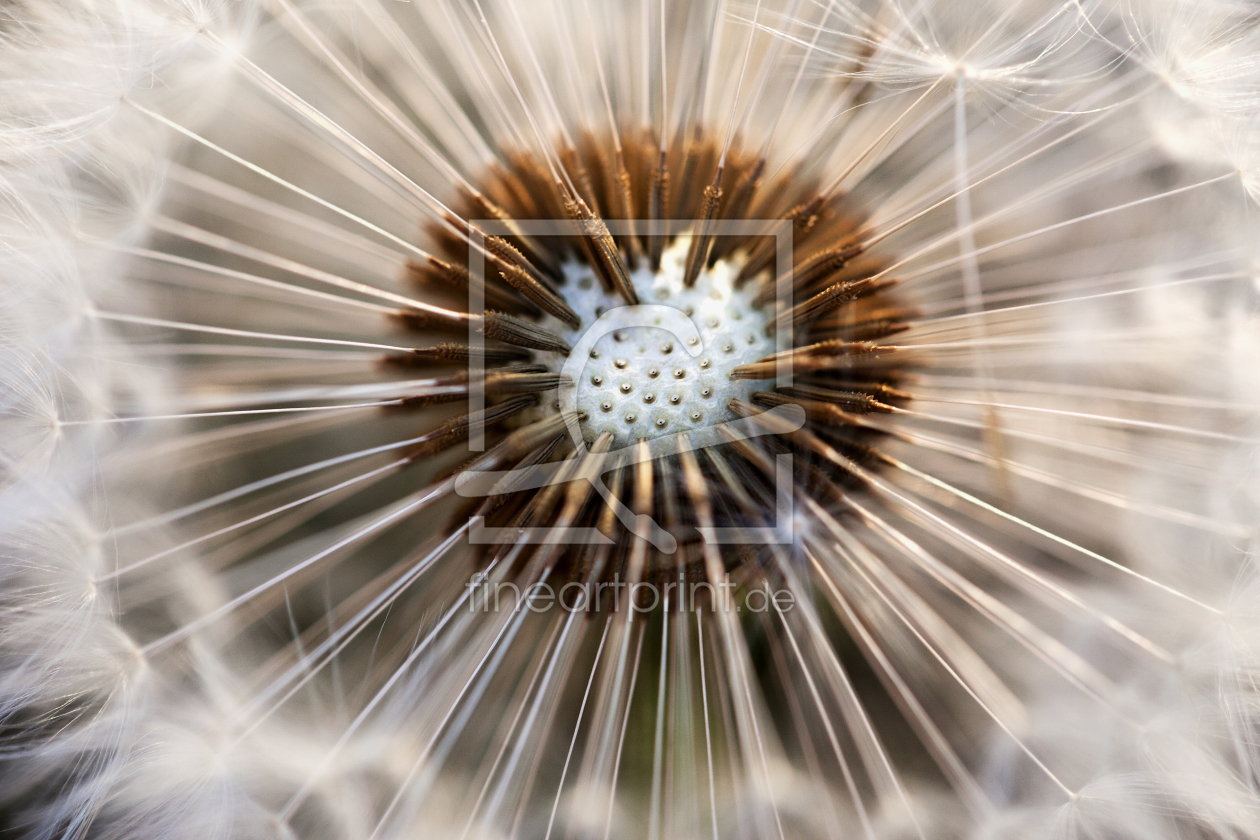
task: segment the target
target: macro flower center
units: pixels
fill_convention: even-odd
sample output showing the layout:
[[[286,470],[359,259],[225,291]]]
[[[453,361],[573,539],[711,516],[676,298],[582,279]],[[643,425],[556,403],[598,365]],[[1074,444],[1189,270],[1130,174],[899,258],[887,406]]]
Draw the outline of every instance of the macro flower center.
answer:
[[[472,329],[485,337],[479,348],[447,343],[414,351],[408,364],[484,362],[484,400],[467,416],[455,418],[425,451],[444,449],[475,423],[538,448],[529,459],[557,457],[555,433],[603,452],[704,430],[690,445],[706,449],[749,435],[782,435],[801,427],[789,415],[809,422],[789,443],[848,472],[848,457],[867,458],[867,443],[876,433],[860,415],[890,412],[909,396],[897,389],[901,363],[888,338],[904,330],[910,311],[895,296],[889,256],[869,252],[866,213],[839,190],[823,191],[791,170],[763,180],[766,161],[733,143],[726,149],[699,135],[661,149],[646,132],[621,134],[612,160],[593,134],[563,155],[575,174],[567,180],[545,160],[526,152],[506,153],[506,165],[491,167],[462,199],[462,221],[454,217],[429,231],[444,253],[411,265],[413,279],[428,293],[445,293],[454,306],[466,295]],[[467,331],[469,322],[420,313],[403,319],[419,332]],[[434,381],[444,395],[468,391],[472,370]],[[743,420],[739,431],[725,425]]]
[[[575,371],[573,388],[560,388],[560,399],[552,401],[544,411],[573,410],[580,412],[583,436],[589,443],[609,432],[617,449],[667,434],[681,434],[737,418],[727,405],[734,399],[748,401],[760,387],[755,381],[733,378],[732,371],[775,352],[769,307],[755,303],[756,289],[750,285],[737,288],[736,279],[744,260],[739,256],[722,259],[701,272],[692,287],[684,283],[688,243],[682,237],[663,251],[659,272],[643,263],[631,276],[644,304],[628,306],[620,296],[603,288],[589,265],[576,261],[566,262],[560,291],[583,322],[577,330],[550,316],[541,325],[565,339],[572,346],[589,345],[584,357],[566,365],[567,357],[558,353],[540,353],[540,361],[553,370]],[[672,330],[677,324],[661,306],[680,312],[695,330],[681,336]]]

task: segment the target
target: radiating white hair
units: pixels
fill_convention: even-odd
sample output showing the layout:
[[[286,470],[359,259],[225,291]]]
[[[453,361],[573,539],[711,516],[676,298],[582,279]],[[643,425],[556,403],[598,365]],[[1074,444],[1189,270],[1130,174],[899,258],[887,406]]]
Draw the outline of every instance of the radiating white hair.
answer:
[[[1253,563],[1260,409],[1256,266],[1260,191],[1260,18],[1252,3],[1190,0],[902,2],[898,0],[271,0],[17,0],[0,13],[0,599],[3,818],[22,837],[886,837],[1259,838],[1260,578]],[[417,437],[452,415],[383,411],[377,401],[430,398],[428,371],[380,368],[380,358],[429,341],[399,327],[399,303],[450,300],[410,284],[408,265],[435,256],[480,200],[529,206],[528,167],[569,173],[587,135],[615,148],[693,143],[702,132],[765,166],[760,189],[842,198],[898,283],[895,379],[908,400],[855,423],[880,461],[848,483],[797,478],[794,545],[725,555],[741,587],[773,579],[795,593],[797,608],[776,618],[502,615],[461,610],[469,575],[499,562],[428,511],[429,493],[470,458],[410,458]],[[679,166],[672,188],[699,197],[707,181]],[[684,455],[672,475],[682,488],[697,469]],[[704,491],[730,503],[739,486]]]

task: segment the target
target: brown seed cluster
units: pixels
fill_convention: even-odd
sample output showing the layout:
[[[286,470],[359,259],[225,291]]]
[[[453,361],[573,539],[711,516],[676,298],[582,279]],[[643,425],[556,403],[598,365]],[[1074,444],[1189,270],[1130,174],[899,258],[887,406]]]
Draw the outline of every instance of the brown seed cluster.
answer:
[[[765,160],[734,145],[728,149],[698,131],[663,148],[648,132],[601,137],[590,133],[545,155],[511,150],[464,196],[445,225],[431,230],[440,254],[408,267],[427,299],[465,315],[458,321],[415,312],[398,316],[413,331],[453,334],[394,363],[434,370],[433,386],[410,404],[465,401],[476,381],[484,388],[485,409],[446,420],[415,453],[427,456],[464,441],[474,423],[485,428],[486,453],[459,466],[466,475],[494,472],[493,494],[468,505],[492,527],[595,529],[610,539],[605,545],[549,545],[532,555],[540,569],[561,565],[582,576],[621,573],[622,579],[638,579],[662,566],[650,558],[671,540],[624,539],[635,517],[650,516],[686,553],[699,551],[698,526],[774,527],[776,455],[792,454],[794,486],[820,499],[855,487],[854,466],[878,463],[880,434],[863,421],[871,413],[892,413],[904,402],[902,360],[884,339],[904,329],[909,310],[894,297],[895,280],[884,275],[889,259],[867,250],[863,216],[842,194],[826,195],[789,169],[769,179]],[[747,382],[747,397],[687,410],[698,425],[737,424],[698,444],[658,419],[665,442],[618,441],[613,433],[571,435],[626,394],[641,403],[626,419],[707,394],[727,392],[654,361],[619,358],[585,371],[583,378],[609,395],[567,411],[560,404],[561,366],[582,334],[608,307],[655,302],[650,289],[668,251],[684,245],[680,287],[689,290],[723,267],[761,334],[771,347],[777,330],[791,336],[791,349],[729,363],[718,345],[695,363],[717,383]],[[790,221],[793,235],[792,271],[776,276],[775,240],[768,232],[718,236],[717,223],[728,220]],[[484,368],[469,370],[470,350],[456,335],[467,336],[470,322],[485,337]],[[638,394],[633,383],[613,380],[631,362],[662,387]],[[562,220],[573,223],[554,236],[526,232],[521,220]],[[610,303],[585,312],[592,295],[577,289],[581,277]],[[481,236],[476,220],[496,220],[504,234]],[[469,271],[470,246],[484,261],[484,279]],[[468,295],[475,287],[487,310],[468,313]],[[783,360],[791,361],[791,385],[776,379]],[[608,225],[612,220],[637,222],[633,230]],[[692,562],[684,556],[668,565],[682,569]],[[804,414],[803,428],[783,419]],[[665,300],[697,318],[693,307]]]

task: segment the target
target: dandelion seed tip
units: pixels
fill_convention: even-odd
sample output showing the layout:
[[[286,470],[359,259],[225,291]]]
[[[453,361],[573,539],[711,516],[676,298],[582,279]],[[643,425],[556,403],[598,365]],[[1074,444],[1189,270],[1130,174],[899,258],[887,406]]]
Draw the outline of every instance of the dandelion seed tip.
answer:
[[[120,633],[119,636],[123,651],[129,656],[131,662],[135,665],[147,667],[148,663],[148,657],[143,646],[139,643],[131,636],[125,633]]]

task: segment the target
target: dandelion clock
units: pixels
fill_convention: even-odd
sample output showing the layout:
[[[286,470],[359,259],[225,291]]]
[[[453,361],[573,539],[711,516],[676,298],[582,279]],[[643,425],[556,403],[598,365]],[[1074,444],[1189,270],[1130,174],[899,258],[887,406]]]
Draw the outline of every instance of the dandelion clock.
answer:
[[[0,499],[0,817],[8,836],[38,838],[445,838],[477,840],[796,838],[1259,838],[1260,578],[1253,563],[1260,380],[1256,271],[1260,186],[1260,17],[1245,2],[786,0],[61,0],[8,3],[0,17],[2,495]]]

